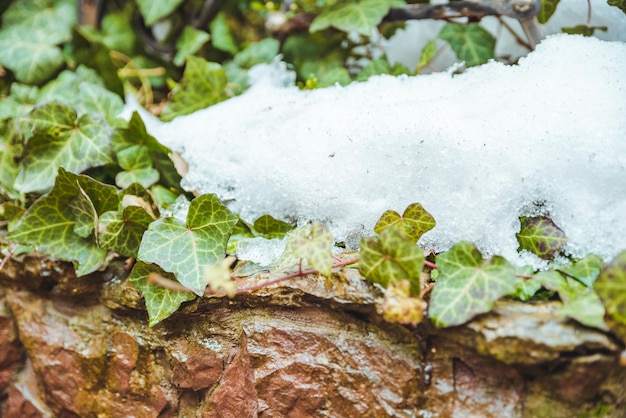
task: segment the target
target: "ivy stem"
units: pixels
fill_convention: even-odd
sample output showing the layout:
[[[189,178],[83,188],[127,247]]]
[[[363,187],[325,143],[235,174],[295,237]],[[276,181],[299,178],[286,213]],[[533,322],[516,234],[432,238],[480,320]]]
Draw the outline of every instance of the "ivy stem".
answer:
[[[433,269],[437,269],[438,268],[436,264],[427,260],[426,261],[425,259],[424,264],[427,266]]]

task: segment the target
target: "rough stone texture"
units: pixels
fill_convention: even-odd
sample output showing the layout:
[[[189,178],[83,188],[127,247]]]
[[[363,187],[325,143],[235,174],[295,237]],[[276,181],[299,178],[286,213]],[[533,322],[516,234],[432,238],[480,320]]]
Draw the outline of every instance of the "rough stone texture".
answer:
[[[32,259],[21,283],[19,268],[9,262],[0,275],[0,416],[13,417],[410,417],[576,417],[590,411],[607,411],[606,417],[626,418],[626,368],[618,366],[622,344],[609,334],[580,326],[555,314],[558,304],[497,303],[494,311],[458,328],[436,331],[426,323],[415,329],[384,323],[375,309],[382,302],[381,293],[352,270],[331,279],[308,277],[235,298],[206,298],[187,303],[178,314],[150,329],[138,296],[121,277],[108,276],[76,279],[79,286],[73,288],[64,268],[50,269],[50,264]]]

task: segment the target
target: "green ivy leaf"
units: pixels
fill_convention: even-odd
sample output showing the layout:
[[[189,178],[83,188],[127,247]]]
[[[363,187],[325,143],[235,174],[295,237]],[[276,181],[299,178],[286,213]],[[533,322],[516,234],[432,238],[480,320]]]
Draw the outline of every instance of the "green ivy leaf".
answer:
[[[626,13],[626,0],[607,0],[607,3],[608,5],[616,7],[620,9],[625,13]]]
[[[177,116],[189,114],[217,103],[227,98],[225,91],[227,80],[225,72],[221,65],[213,62],[208,62],[203,59],[198,57],[190,56],[187,60],[186,67],[182,79],[178,85],[173,89],[171,99],[167,107],[163,111],[161,118],[165,121],[170,121]]]
[[[91,201],[98,215],[111,210],[115,210],[119,203],[115,187],[102,184],[86,176],[73,174],[60,167],[52,192],[35,201],[7,238],[11,241],[23,244],[35,245],[41,251],[61,260],[72,261],[77,265],[77,275],[83,275],[95,271],[105,258],[106,251],[97,247],[92,237],[84,238],[74,233],[76,222],[74,211],[71,206],[71,202],[81,194],[81,188]]]
[[[214,48],[234,55],[239,51],[235,39],[229,26],[224,12],[220,12],[211,22],[210,25],[211,41]]]
[[[253,227],[255,231],[262,235],[266,238],[283,238],[289,231],[293,230],[293,226],[283,221],[273,218],[270,214],[266,214],[261,216],[254,221]]]
[[[551,219],[541,216],[536,217],[520,217],[520,223],[521,227],[520,232],[516,234],[517,239],[520,245],[520,250],[526,250],[545,260],[551,260],[564,246],[567,242],[567,238],[564,233]]]
[[[90,38],[102,44],[111,50],[118,51],[129,56],[134,56],[137,39],[136,32],[132,25],[133,19],[133,7],[125,7],[124,10],[116,11],[108,10],[102,19],[100,30],[86,26],[81,28],[84,32],[89,34]]]
[[[374,227],[374,232],[379,233],[388,228],[393,228],[397,230],[404,236],[415,243],[420,239],[423,234],[435,227],[436,223],[434,218],[425,210],[421,204],[417,203],[413,203],[406,208],[401,217],[397,212],[389,210],[382,215]]]
[[[174,275],[164,271],[156,265],[137,261],[134,266],[128,278],[131,284],[141,291],[144,297],[147,311],[149,316],[149,326],[153,326],[170,316],[180,307],[181,303],[195,299],[195,295],[191,293],[167,289],[161,286],[149,282],[149,278],[151,274],[155,274],[169,280],[175,281]]]
[[[0,101],[0,120],[10,119],[14,119],[15,124],[18,125],[21,118],[29,113],[39,101],[39,88],[35,86],[30,86],[18,83],[12,83],[9,96]]]
[[[151,26],[158,21],[172,13],[184,0],[137,0],[137,4],[147,26]]]
[[[558,311],[559,314],[564,315],[586,326],[608,331],[609,329],[604,320],[605,312],[605,308],[597,293],[591,289],[582,287],[581,285],[578,292],[574,295],[570,296],[564,304]]]
[[[19,173],[19,169],[16,157],[22,154],[21,138],[13,133],[10,133],[6,123],[5,123],[0,120],[0,191],[9,195],[15,194],[13,192],[15,179]]]
[[[514,294],[518,286],[519,279],[515,277],[516,271],[505,259],[499,256],[495,256],[487,260],[483,260],[482,255],[474,244],[467,242],[462,242],[455,245],[448,251],[436,257],[439,275],[430,300],[429,314],[434,324],[439,328],[459,325],[468,321],[477,315],[491,311],[495,301],[504,296]]]
[[[565,27],[561,28],[562,32],[570,34],[579,34],[584,36],[589,37],[594,35],[595,30],[598,30],[606,32],[609,28],[606,26],[589,26],[585,24],[581,24],[583,25],[579,25],[571,27]]]
[[[182,192],[180,188],[180,182],[181,178],[169,156],[171,150],[161,144],[152,136],[148,134],[144,123],[140,116],[137,112],[133,112],[127,128],[116,128],[113,133],[112,138],[113,152],[118,153],[127,148],[139,145],[147,147],[152,161],[152,166],[159,174],[160,182],[165,186],[174,190]]]
[[[557,268],[560,272],[579,281],[587,287],[592,287],[594,282],[604,265],[603,259],[596,255],[591,254],[578,261],[571,265],[567,265]]]
[[[337,84],[344,86],[350,84],[352,80],[347,69],[342,67],[327,68],[323,67],[318,68],[314,75],[312,74],[306,81],[305,88],[309,89],[318,88],[322,88],[336,85]],[[309,67],[306,64],[304,68]]]
[[[174,273],[181,283],[198,294],[202,294],[206,285],[203,279],[204,269],[207,265],[215,264],[224,258],[227,241],[237,219],[219,200],[214,194],[201,195],[192,201],[188,212],[186,224],[173,217],[162,218],[151,223],[141,242],[138,258],[146,262],[155,263],[165,270]]]
[[[358,73],[357,77],[357,81],[365,81],[372,76],[386,74],[395,75],[410,74],[410,70],[400,63],[397,63],[392,67],[389,63],[386,58],[380,58],[378,59],[369,61],[367,65]]]
[[[178,195],[175,193],[162,186],[157,184],[151,187],[150,191],[154,197],[155,202],[158,206],[163,208],[167,207],[175,202]]]
[[[117,152],[117,157],[118,163],[125,171],[120,172],[116,175],[115,180],[116,185],[121,188],[125,188],[136,182],[146,188],[158,182],[159,178],[159,172],[153,168],[153,165],[149,150],[146,145],[134,145]]]
[[[142,207],[136,206],[129,206],[124,208],[122,213],[115,211],[106,212],[99,218],[99,226],[101,229],[99,236],[99,244],[101,248],[114,251],[122,255],[129,257],[137,257],[138,252],[143,234],[148,228],[153,219]]]
[[[92,234],[97,226],[98,215],[91,199],[79,184],[78,189],[78,195],[68,203],[74,215],[75,223],[73,230],[75,234],[83,238],[86,238]]]
[[[5,12],[2,17],[3,28],[0,32],[0,64],[12,70],[19,81],[31,84],[39,84],[51,78],[64,63],[61,49],[56,46],[69,40],[71,36],[71,28],[76,22],[76,7],[71,0],[24,0],[13,2]]]
[[[541,4],[539,12],[536,16],[540,24],[544,24],[548,22],[548,21],[554,13],[558,4],[559,4],[560,0],[541,0],[540,2]]]
[[[351,2],[338,2],[318,15],[308,29],[311,33],[323,30],[332,27],[345,32],[356,32],[364,36],[370,36],[372,29],[378,25],[389,11],[390,5],[390,1],[378,0],[358,0]]]
[[[603,268],[594,284],[594,288],[604,304],[609,315],[623,324],[626,324],[626,251],[623,251],[605,267]]]
[[[192,55],[199,51],[202,46],[209,40],[210,36],[207,32],[196,29],[190,26],[185,26],[183,32],[176,43],[176,54],[173,59],[173,63],[178,66],[182,66],[185,62],[187,56]]]
[[[25,155],[22,168],[16,180],[15,188],[23,193],[38,191],[45,191],[51,187],[59,167],[63,167],[70,172],[79,173],[89,168],[103,165],[112,162],[111,151],[111,140],[108,125],[102,117],[91,115],[84,115],[78,118],[74,108],[58,103],[50,103],[34,109],[25,119],[32,127],[33,136],[26,144]]]
[[[78,103],[76,103],[76,109],[79,114],[91,113],[92,114],[98,114],[104,116],[111,125],[119,123],[118,115],[120,114],[124,106],[122,99],[116,94],[106,89],[102,85],[93,83],[83,82],[78,85]]]
[[[268,38],[261,41],[249,44],[244,50],[236,54],[233,61],[240,67],[245,69],[249,69],[255,65],[263,63],[271,63],[277,55],[279,51],[279,41]]]
[[[15,226],[24,214],[25,214],[26,210],[20,206],[13,204],[9,202],[5,202],[0,205],[0,219],[8,221],[7,229],[9,232],[13,230]]]
[[[320,272],[324,276],[330,276],[333,262],[331,249],[334,241],[332,234],[328,228],[317,222],[297,228],[289,233],[284,252],[281,257],[276,268],[279,271],[284,271],[299,265],[301,261],[305,264]]]
[[[420,56],[417,66],[416,65],[415,73],[418,74],[426,67],[427,67],[434,58],[437,52],[437,41],[433,39],[426,44],[422,50]]]
[[[437,37],[449,43],[455,53],[460,60],[464,61],[467,67],[477,66],[487,62],[495,57],[495,38],[486,30],[478,24],[474,23],[464,25],[448,23],[441,30]]]
[[[413,294],[419,294],[420,288],[419,279],[423,266],[425,258],[424,252],[410,240],[406,238],[394,228],[389,228],[382,231],[379,236],[370,238],[362,238],[360,245],[360,253],[359,272],[368,279],[386,288],[390,282],[401,280],[409,280]]]
[[[515,294],[512,296],[523,301],[527,301],[531,299],[535,294],[542,286],[542,283],[538,280],[535,275],[530,278],[525,278],[519,281],[517,287]],[[521,276],[531,276],[533,272],[533,268],[530,266],[525,266],[518,269],[517,272],[518,278],[521,274]]]

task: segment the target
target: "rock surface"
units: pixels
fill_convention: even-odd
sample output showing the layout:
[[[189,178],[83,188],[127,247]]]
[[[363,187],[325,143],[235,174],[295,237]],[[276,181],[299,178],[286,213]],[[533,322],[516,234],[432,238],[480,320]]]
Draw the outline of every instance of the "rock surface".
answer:
[[[528,304],[499,301],[494,311],[460,327],[438,331],[425,324],[413,329],[385,323],[375,311],[382,298],[380,292],[352,271],[332,279],[306,277],[235,298],[206,298],[187,303],[178,314],[150,329],[137,292],[126,283],[120,271],[77,280],[65,266],[56,266],[35,258],[7,264],[0,276],[0,416],[11,417],[507,417],[566,417],[589,416],[626,417],[626,368],[618,366],[621,343],[608,334],[579,326],[556,315],[556,303]]]

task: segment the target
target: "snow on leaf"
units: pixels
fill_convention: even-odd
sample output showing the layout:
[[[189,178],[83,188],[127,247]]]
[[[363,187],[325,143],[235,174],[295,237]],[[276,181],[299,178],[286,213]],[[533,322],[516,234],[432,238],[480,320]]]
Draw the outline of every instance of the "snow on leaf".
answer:
[[[605,263],[599,256],[591,254],[578,261],[571,265],[567,265],[559,267],[558,270],[562,273],[577,280],[581,283],[588,287],[592,286]]]
[[[301,261],[307,265],[318,271],[325,276],[330,276],[332,269],[333,260],[331,251],[334,240],[332,234],[328,228],[317,222],[313,222],[290,232],[287,237],[287,241],[284,252],[279,261],[276,270],[286,270],[298,266]]]
[[[73,108],[59,103],[50,103],[37,108],[24,118],[31,126],[33,136],[26,144],[23,166],[16,180],[15,188],[23,193],[37,191],[47,191],[52,185],[58,169],[62,167],[73,173],[79,173],[89,168],[103,165],[112,162],[111,151],[111,141],[108,125],[102,117],[91,115],[84,115],[77,119],[77,114]]]
[[[203,59],[198,57],[190,56],[187,60],[186,67],[182,78],[180,82],[172,91],[171,99],[167,107],[163,110],[162,117],[163,121],[170,121],[177,116],[189,114],[217,103],[227,98],[225,91],[227,80],[226,74],[223,68],[220,64],[212,62],[208,62]]]
[[[542,216],[536,217],[521,217],[520,220],[521,227],[520,232],[516,234],[521,250],[526,250],[545,260],[551,260],[563,247],[567,242],[567,238],[562,230],[550,219]]]
[[[283,238],[287,233],[293,229],[293,226],[283,221],[273,218],[270,214],[266,214],[261,216],[255,220],[253,226],[254,230],[262,235],[267,238]]]
[[[123,209],[122,213],[115,211],[106,212],[99,218],[99,225],[102,230],[99,235],[99,244],[101,248],[115,251],[122,255],[130,257],[137,257],[138,252],[143,234],[148,228],[153,219],[141,206],[128,206]]]
[[[382,215],[374,227],[374,232],[379,233],[388,228],[393,228],[398,230],[402,235],[416,243],[424,233],[434,228],[436,224],[435,219],[418,203],[413,203],[407,207],[401,217],[397,212],[389,210]]]
[[[487,260],[483,260],[482,255],[474,244],[467,242],[460,242],[448,251],[436,257],[439,275],[430,300],[429,314],[434,324],[440,328],[463,324],[479,314],[488,312],[493,308],[494,302],[504,296],[515,293],[519,279],[515,278],[516,271],[505,259],[499,256],[495,256]]]
[[[594,288],[604,304],[608,313],[615,319],[626,325],[626,251],[623,251],[605,267],[603,268],[594,284]]]
[[[167,289],[161,286],[149,282],[149,278],[151,274],[155,274],[163,278],[170,280],[175,281],[174,275],[164,271],[156,265],[137,261],[134,266],[130,274],[129,279],[130,283],[142,292],[149,317],[149,326],[153,326],[173,314],[183,302],[193,300],[196,296],[189,292],[184,292]]]
[[[539,12],[536,16],[540,24],[545,24],[551,17],[554,13],[560,1],[561,0],[541,0],[540,2],[541,4]]]
[[[159,20],[169,15],[184,1],[182,0],[137,0],[140,12],[144,19],[146,26],[151,26]]]
[[[132,183],[137,183],[147,188],[159,181],[159,172],[153,168],[153,163],[151,158],[149,149],[144,145],[134,145],[117,152],[117,157],[118,163],[125,171],[118,172],[115,178],[116,185],[121,188],[128,188]]]
[[[16,226],[7,237],[10,241],[25,244],[35,245],[37,249],[61,260],[72,261],[77,264],[77,274],[82,275],[95,271],[104,259],[106,251],[97,247],[93,238],[84,238],[74,233],[76,222],[75,214],[70,203],[79,196],[81,187],[89,198],[98,214],[117,208],[118,202],[115,187],[105,185],[85,176],[72,174],[60,167],[52,192],[36,200]]]
[[[351,2],[338,2],[333,6],[319,14],[310,26],[309,30],[311,33],[326,29],[331,26],[345,32],[356,32],[364,36],[369,36],[373,28],[379,24],[384,16],[388,13],[390,6],[390,2],[378,0],[362,0]]]
[[[438,35],[439,38],[449,43],[452,49],[460,60],[464,61],[468,67],[483,64],[495,57],[495,38],[486,30],[476,23],[465,25],[447,23],[441,30]]]
[[[410,240],[406,238],[399,232],[391,227],[382,231],[379,236],[370,238],[362,238],[360,254],[359,271],[363,276],[372,281],[386,287],[392,282],[400,280],[409,280],[413,294],[418,294],[420,289],[419,278],[423,267],[425,256],[423,251]]]
[[[205,267],[216,263],[224,258],[227,241],[237,219],[219,200],[214,194],[206,194],[198,197],[191,202],[185,223],[173,217],[162,218],[151,223],[148,230],[144,234],[137,257],[146,262],[155,263],[165,270],[175,274],[180,283],[197,293],[201,295],[206,285],[203,279]]]

